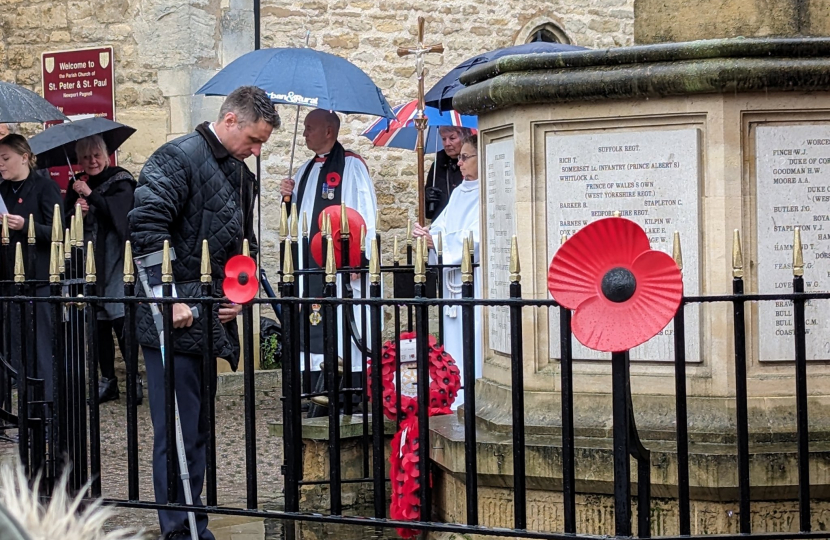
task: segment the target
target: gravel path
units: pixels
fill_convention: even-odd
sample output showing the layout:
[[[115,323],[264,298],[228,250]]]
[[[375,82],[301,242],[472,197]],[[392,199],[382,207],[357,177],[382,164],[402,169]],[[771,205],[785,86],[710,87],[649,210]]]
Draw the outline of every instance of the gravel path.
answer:
[[[244,398],[240,395],[217,395],[216,406],[217,501],[220,506],[245,507],[246,497]],[[116,364],[116,372],[122,387],[121,399],[101,405],[102,492],[106,498],[127,499],[128,489],[126,430],[126,397],[124,386],[123,364]],[[281,501],[282,477],[279,469],[283,459],[282,442],[279,438],[268,436],[267,421],[282,417],[281,406],[276,392],[259,392],[256,415],[257,471],[258,501],[261,507],[269,508]],[[147,395],[138,409],[140,499],[153,502],[152,473],[152,426]],[[121,508],[113,522],[121,526],[141,527],[152,533],[159,533],[156,512]],[[241,378],[241,374],[232,376]]]

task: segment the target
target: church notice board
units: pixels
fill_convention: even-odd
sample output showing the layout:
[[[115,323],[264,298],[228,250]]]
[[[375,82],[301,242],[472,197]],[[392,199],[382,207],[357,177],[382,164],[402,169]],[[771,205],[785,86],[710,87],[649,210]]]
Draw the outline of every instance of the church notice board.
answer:
[[[673,231],[679,231],[683,250],[684,266],[684,294],[699,295],[699,246],[700,133],[698,129],[652,129],[641,131],[610,132],[586,134],[547,134],[546,141],[548,262],[558,250],[562,234],[570,236],[589,223],[612,215],[616,211],[640,225],[649,237],[651,248],[672,254]],[[666,328],[649,341],[631,350],[631,359],[639,361],[674,361],[673,321]],[[700,320],[699,305],[690,305],[685,308],[686,325],[687,362],[700,361]],[[560,358],[559,319],[552,311],[549,321],[551,358]],[[573,355],[574,359],[610,359],[610,354],[590,350],[574,340]]]
[[[505,299],[510,297],[510,276],[509,267],[512,236],[516,234],[515,215],[516,192],[513,168],[514,158],[514,140],[510,138],[496,141],[486,144],[486,195],[487,199],[486,212],[487,241],[486,246],[488,299]],[[511,353],[510,326],[510,314],[508,306],[493,306],[488,308],[488,340],[490,348],[495,351],[506,354]]]
[[[114,79],[114,59],[112,47],[44,52],[42,55],[42,77],[44,98],[73,120],[93,116],[97,116],[115,120]],[[69,181],[70,170],[67,166],[50,168],[50,176],[60,187],[64,194]],[[110,157],[111,164],[115,164],[114,155]],[[52,125],[59,122],[51,122],[46,125]]]
[[[800,228],[803,247],[805,292],[827,292],[830,281],[830,124],[818,125],[775,125],[757,126],[755,134],[757,243],[757,269],[758,293],[792,293],[792,252],[795,226]],[[793,308],[791,301],[765,301],[758,304],[759,359],[769,361],[794,360]],[[830,360],[830,320],[827,300],[807,301],[805,308],[806,330],[806,350],[808,360]]]

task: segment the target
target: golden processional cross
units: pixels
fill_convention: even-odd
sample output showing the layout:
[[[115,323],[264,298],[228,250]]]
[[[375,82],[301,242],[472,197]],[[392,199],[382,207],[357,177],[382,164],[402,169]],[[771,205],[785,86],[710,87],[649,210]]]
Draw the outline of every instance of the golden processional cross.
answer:
[[[424,113],[424,97],[425,93],[424,86],[424,58],[427,53],[443,53],[444,49],[443,44],[424,46],[424,25],[426,20],[422,17],[418,17],[418,43],[416,48],[407,48],[401,47],[396,50],[399,57],[415,55],[416,61],[416,73],[418,80],[418,105],[416,117],[414,121],[417,131],[417,141],[416,145],[418,172],[418,223],[423,226],[425,222],[424,191],[425,187],[424,154],[424,132],[427,128],[428,120]]]

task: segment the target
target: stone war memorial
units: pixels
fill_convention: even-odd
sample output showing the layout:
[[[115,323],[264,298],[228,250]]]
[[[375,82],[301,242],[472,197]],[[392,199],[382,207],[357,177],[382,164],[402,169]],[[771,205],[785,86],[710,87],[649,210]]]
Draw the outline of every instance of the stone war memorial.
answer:
[[[794,230],[800,229],[805,291],[827,292],[830,249],[828,166],[830,162],[830,80],[827,75],[830,11],[814,4],[729,2],[716,11],[713,2],[667,3],[635,1],[635,47],[504,58],[469,70],[452,105],[464,114],[479,114],[482,199],[485,292],[489,298],[508,298],[509,268],[498,263],[517,234],[525,297],[548,298],[547,268],[563,240],[595,220],[617,214],[641,225],[654,249],[672,253],[677,231],[681,247],[685,296],[732,294],[734,276],[742,276],[748,293],[792,293]],[[692,534],[743,532],[738,502],[740,468],[736,458],[736,383],[734,320],[730,303],[685,304],[685,372]],[[746,303],[746,373],[751,531],[798,532],[793,301],[780,300]],[[523,317],[528,525],[530,529],[565,530],[562,502],[560,318],[555,310],[526,310]],[[673,322],[648,342],[630,351],[630,383],[637,429],[644,445],[651,450],[651,535],[679,535],[674,356],[676,329]],[[580,533],[613,534],[614,470],[611,464],[611,355],[590,350],[574,341],[572,371],[577,505],[576,528]],[[486,314],[484,376],[477,384],[479,505],[483,523],[506,527],[513,521],[510,340],[504,311],[492,308]],[[810,441],[814,531],[827,529],[826,409],[830,401],[828,304],[816,301],[805,306]],[[432,421],[438,511],[450,521],[464,517],[464,437],[451,416]]]

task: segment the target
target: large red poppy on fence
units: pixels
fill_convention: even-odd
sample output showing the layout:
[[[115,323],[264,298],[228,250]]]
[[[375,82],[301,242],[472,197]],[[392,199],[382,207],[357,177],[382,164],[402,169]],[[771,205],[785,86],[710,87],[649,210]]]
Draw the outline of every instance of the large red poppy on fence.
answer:
[[[241,255],[237,255],[228,260],[225,267],[225,278],[223,281],[223,289],[225,294],[228,299],[235,303],[240,304],[246,303],[253,299],[258,290],[258,282],[256,276],[256,263],[252,257]]]
[[[613,217],[593,222],[579,231],[561,246],[551,262],[548,277],[548,289],[555,300],[563,306],[575,310],[572,325],[573,332],[580,343],[592,349],[608,352],[625,351],[646,342],[662,330],[673,318],[680,304],[683,292],[681,272],[674,260],[667,253],[651,250],[647,234],[635,223],[625,218]]]
[[[365,222],[363,218],[356,210],[347,207],[346,212],[349,225],[349,266],[356,267],[361,266],[361,255],[359,237],[361,226],[365,227]],[[330,216],[334,246],[335,263],[338,269],[343,267],[340,238],[341,224],[341,206],[333,205],[324,209],[320,214],[318,220],[318,228],[322,229],[322,222],[325,213]],[[325,255],[323,251],[322,233],[318,232],[310,241],[310,251],[313,258],[320,268],[325,266]]]

